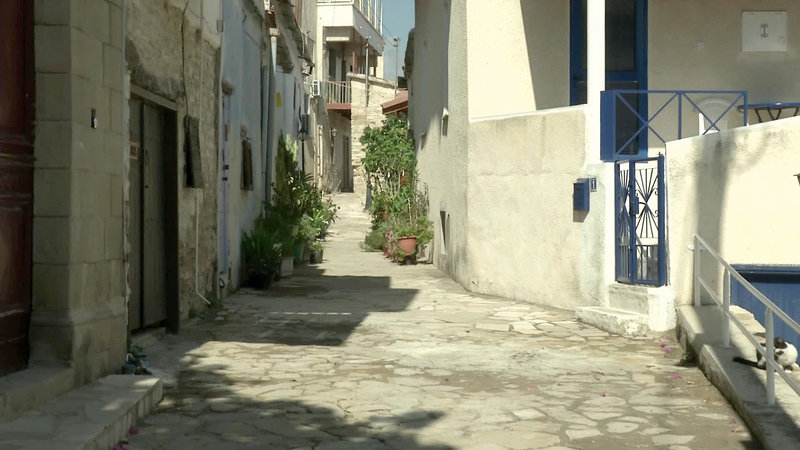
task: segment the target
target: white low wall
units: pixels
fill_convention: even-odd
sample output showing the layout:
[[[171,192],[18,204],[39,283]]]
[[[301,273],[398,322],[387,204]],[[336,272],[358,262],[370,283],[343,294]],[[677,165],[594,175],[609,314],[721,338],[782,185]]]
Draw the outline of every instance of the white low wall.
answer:
[[[783,264],[800,264],[800,241],[798,234],[800,223],[800,188],[794,174],[800,171],[800,118],[792,118],[668,143],[667,149],[668,231],[669,246],[670,278],[675,290],[677,304],[686,304],[692,301],[692,281],[693,265],[692,236],[697,232],[730,263]]]
[[[573,213],[572,184],[586,173],[586,107],[579,106],[556,109],[497,119],[474,121],[469,124],[468,204],[470,288],[477,291],[569,309],[579,306],[601,305],[606,284],[602,277],[604,264],[604,183],[599,182],[598,191],[591,194],[591,211],[587,214]]]

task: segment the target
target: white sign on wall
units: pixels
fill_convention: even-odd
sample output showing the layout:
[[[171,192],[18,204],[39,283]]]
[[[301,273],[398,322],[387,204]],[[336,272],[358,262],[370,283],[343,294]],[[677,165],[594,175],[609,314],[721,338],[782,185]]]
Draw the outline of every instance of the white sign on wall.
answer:
[[[744,11],[742,14],[742,52],[787,52],[787,12],[783,11]]]

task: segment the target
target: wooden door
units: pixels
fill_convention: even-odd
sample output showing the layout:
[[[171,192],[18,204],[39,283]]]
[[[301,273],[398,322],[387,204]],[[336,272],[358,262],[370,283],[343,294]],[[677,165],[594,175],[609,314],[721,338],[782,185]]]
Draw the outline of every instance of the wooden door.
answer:
[[[166,179],[167,175],[164,126],[165,118],[161,108],[144,103],[142,119],[144,168],[143,173],[143,232],[144,246],[142,271],[143,269],[143,305],[142,326],[149,326],[165,320],[167,316],[167,243],[166,239],[167,215]]]
[[[131,98],[129,103],[130,107],[130,166],[129,177],[130,185],[129,196],[130,214],[128,230],[130,246],[131,251],[129,257],[129,277],[130,295],[128,305],[128,331],[136,330],[142,327],[142,253],[143,246],[142,227],[143,186],[142,181],[143,176],[142,129],[142,112],[143,106],[141,101],[135,98]]]
[[[129,238],[131,246],[129,280],[131,292],[128,305],[129,331],[166,324],[173,330],[177,330],[177,308],[178,296],[177,273],[177,203],[176,164],[176,128],[174,112],[135,97],[130,100],[130,120],[131,164],[129,176],[130,184],[130,209]]]
[[[33,48],[32,44],[33,32],[32,2],[24,0],[3,0],[0,4],[0,375],[25,368],[29,356],[28,333],[31,305],[33,155]]]

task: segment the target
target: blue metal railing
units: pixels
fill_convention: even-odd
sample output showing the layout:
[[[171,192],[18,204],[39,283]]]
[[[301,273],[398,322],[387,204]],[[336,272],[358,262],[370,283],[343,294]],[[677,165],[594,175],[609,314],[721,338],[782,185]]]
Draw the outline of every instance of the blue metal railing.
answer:
[[[664,155],[643,159],[633,159],[615,162],[615,192],[616,280],[623,283],[662,286],[666,283],[666,265],[665,210]]]
[[[684,138],[684,106],[690,106],[701,115],[709,125],[698,133],[703,135],[714,130],[719,131],[719,122],[741,102],[743,106],[743,125],[747,125],[747,91],[659,90],[609,90],[601,92],[601,158],[606,161],[647,157],[649,133],[653,135],[664,145],[667,141],[665,135],[669,130],[658,129],[655,123],[656,119],[665,118],[663,114],[671,105],[677,109],[676,116],[677,139]],[[723,96],[727,105],[721,113],[705,111],[700,105],[704,100],[696,100],[699,95],[708,98],[712,96]],[[666,96],[666,100],[656,104],[654,113],[650,114],[652,99],[657,96]]]

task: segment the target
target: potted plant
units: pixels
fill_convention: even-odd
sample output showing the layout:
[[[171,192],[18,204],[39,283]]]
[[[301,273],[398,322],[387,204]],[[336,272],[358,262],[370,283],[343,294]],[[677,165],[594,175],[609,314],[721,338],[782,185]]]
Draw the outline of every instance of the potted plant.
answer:
[[[282,250],[279,236],[277,232],[269,228],[262,214],[256,220],[250,233],[243,233],[241,246],[247,280],[247,284],[258,289],[265,289],[269,287],[273,279],[276,268],[279,263]]]
[[[324,244],[322,240],[317,239],[312,242],[310,246],[310,264],[316,264],[321,263],[323,260]]]
[[[292,226],[293,219],[283,210],[268,204],[264,204],[264,211],[266,215],[265,223],[267,227],[275,232],[281,248],[281,257],[278,266],[277,278],[284,277],[290,277],[293,272],[293,256],[292,256],[294,241],[293,224]]]

